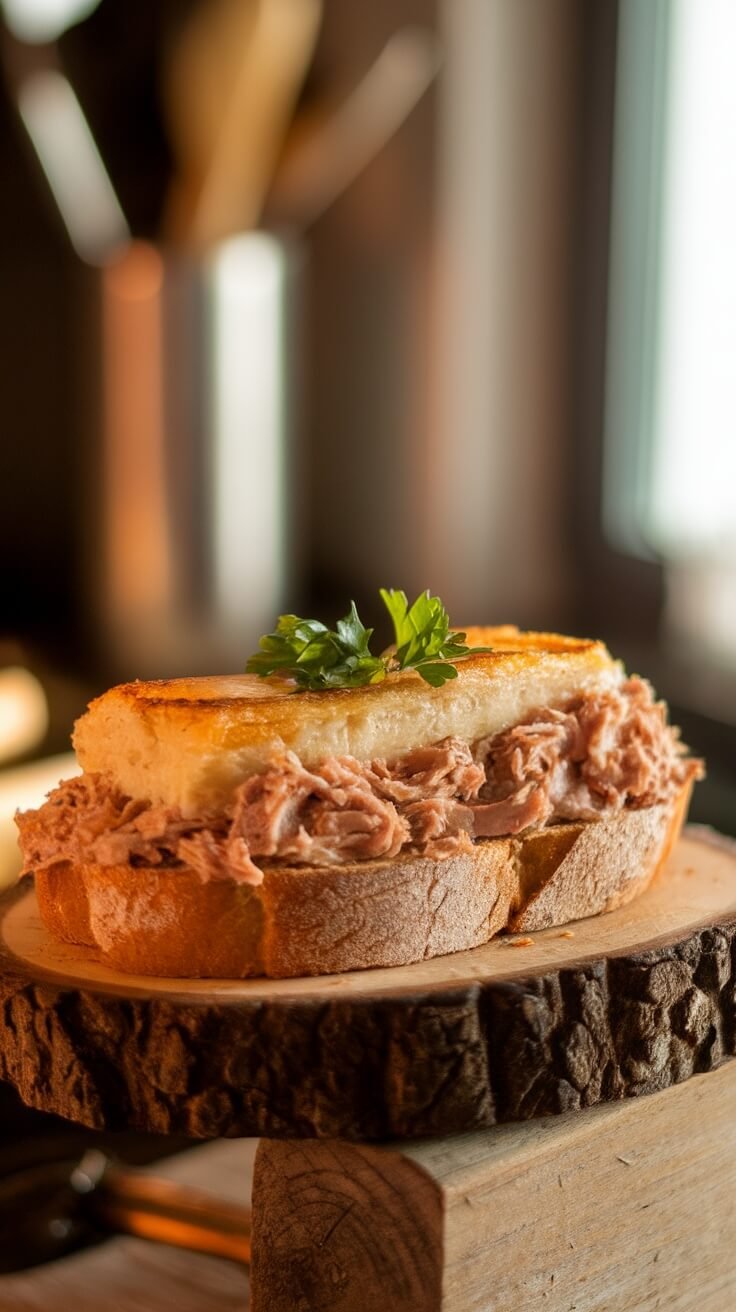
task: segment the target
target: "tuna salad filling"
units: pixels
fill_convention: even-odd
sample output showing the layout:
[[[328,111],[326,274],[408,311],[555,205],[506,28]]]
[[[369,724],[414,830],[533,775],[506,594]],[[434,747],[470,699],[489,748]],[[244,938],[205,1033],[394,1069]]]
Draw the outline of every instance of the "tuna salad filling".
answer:
[[[393,858],[405,850],[444,856],[468,847],[474,839],[511,836],[563,821],[588,821],[669,801],[689,779],[702,776],[702,763],[687,757],[675,730],[667,724],[665,703],[654,702],[650,685],[635,676],[614,690],[586,693],[559,709],[541,708],[513,727],[470,744],[452,737],[411,751],[396,760],[363,763],[350,756],[331,757],[309,770],[291,750],[274,751],[266,771],[247,778],[236,788],[227,811],[191,818],[173,807],[127,797],[104,775],[86,774],[62,783],[39,809],[17,815],[25,873],[66,862],[140,866],[187,866],[204,880],[222,878],[258,885],[268,862],[322,864]]]

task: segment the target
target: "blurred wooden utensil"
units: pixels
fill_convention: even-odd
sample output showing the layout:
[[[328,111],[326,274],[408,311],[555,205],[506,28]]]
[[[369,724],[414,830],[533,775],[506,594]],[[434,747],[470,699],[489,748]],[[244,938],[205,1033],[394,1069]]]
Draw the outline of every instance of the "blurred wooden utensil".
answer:
[[[185,26],[173,50],[165,76],[165,100],[173,147],[178,161],[178,176],[173,184],[165,223],[166,233],[177,241],[203,248],[237,231],[256,227],[301,86],[312,56],[322,13],[322,0],[208,0]]]

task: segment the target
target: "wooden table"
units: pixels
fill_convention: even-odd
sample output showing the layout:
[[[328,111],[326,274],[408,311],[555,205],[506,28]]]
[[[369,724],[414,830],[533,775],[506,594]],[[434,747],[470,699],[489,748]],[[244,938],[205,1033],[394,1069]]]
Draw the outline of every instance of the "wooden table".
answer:
[[[252,1312],[523,1312],[647,1312],[658,1308],[722,1312],[736,1304],[733,1252],[736,1239],[736,1063],[734,942],[736,933],[736,857],[725,841],[691,830],[659,883],[631,907],[560,930],[545,931],[518,949],[506,941],[416,966],[311,980],[223,982],[136,980],[103,969],[83,950],[54,947],[42,933],[30,894],[7,900],[2,921],[0,1071],[32,1105],[100,1127],[125,1126],[199,1135],[264,1133],[254,1165]],[[101,1251],[71,1261],[103,1260]]]

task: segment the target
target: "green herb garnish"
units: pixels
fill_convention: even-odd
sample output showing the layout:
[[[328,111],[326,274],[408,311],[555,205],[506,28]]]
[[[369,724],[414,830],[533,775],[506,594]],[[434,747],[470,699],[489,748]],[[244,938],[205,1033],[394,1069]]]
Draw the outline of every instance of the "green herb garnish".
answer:
[[[353,604],[348,615],[337,623],[335,633],[319,621],[290,615],[280,615],[275,633],[263,636],[259,643],[260,650],[249,659],[246,670],[264,677],[273,674],[280,674],[294,679],[302,689],[319,689],[360,686],[379,681],[385,677],[386,669],[382,658],[371,655],[368,646],[373,631],[364,627]]]
[[[290,615],[280,615],[275,632],[261,637],[258,652],[248,660],[246,670],[262,677],[277,674],[293,679],[301,689],[349,688],[379,683],[391,672],[412,668],[430,685],[436,687],[458,676],[454,661],[470,653],[490,651],[485,647],[468,647],[465,642],[466,634],[450,630],[448,614],[439,598],[423,592],[410,607],[404,591],[380,589],[380,594],[393,623],[396,649],[380,656],[373,655],[368,648],[373,631],[364,627],[353,601],[347,615],[337,623],[335,632],[319,621]]]

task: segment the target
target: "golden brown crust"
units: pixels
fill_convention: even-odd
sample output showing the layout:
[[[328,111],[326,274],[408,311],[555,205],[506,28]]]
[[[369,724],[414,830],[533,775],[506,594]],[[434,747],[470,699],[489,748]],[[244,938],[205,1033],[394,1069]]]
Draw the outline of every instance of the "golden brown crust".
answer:
[[[66,863],[46,868],[35,877],[36,892],[42,919],[54,936],[63,941],[94,947],[97,943],[90,925],[89,906],[82,867],[72,868]]]
[[[55,937],[78,943],[94,942],[103,963],[130,973],[179,977],[241,978],[262,973],[273,978],[332,973],[374,966],[392,966],[479,946],[504,928],[527,932],[562,924],[625,904],[645,889],[661,867],[680,829],[690,791],[688,786],[674,802],[589,823],[558,825],[521,838],[480,841],[468,850],[440,859],[427,855],[404,855],[395,860],[319,867],[267,867],[263,884],[257,888],[228,881],[204,882],[190,869],[70,866],[39,872],[35,880],[44,924]]]
[[[469,642],[493,646],[491,653],[472,655],[457,663],[458,677],[439,688],[429,688],[414,671],[395,674],[373,687],[323,692],[296,692],[289,681],[245,675],[130,683],[112,689],[94,702],[76,725],[74,741],[80,763],[87,772],[105,773],[126,795],[179,807],[187,816],[226,806],[235,786],[248,774],[264,769],[274,748],[291,747],[308,768],[329,756],[350,754],[362,761],[393,757],[452,735],[469,742],[504,729],[540,706],[560,706],[583,691],[616,685],[622,672],[602,643],[550,634],[522,633],[508,627],[469,629]]]
[[[624,812],[608,820],[592,824],[554,826],[529,836],[520,851],[521,878],[520,885],[524,890],[512,912],[510,928],[517,932],[532,932],[615,909],[641,894],[662,868],[682,827],[691,790],[689,783],[672,803]],[[569,830],[580,830],[573,841],[568,843]]]
[[[393,675],[379,684],[362,688],[299,692],[296,700],[293,682],[275,676],[267,679],[248,674],[190,677],[131,682],[114,687],[95,700],[89,709],[111,702],[133,706],[143,715],[181,711],[191,717],[220,715],[226,723],[242,719],[249,729],[274,716],[278,724],[282,715],[332,714],[343,705],[359,706],[364,701],[374,709],[388,696],[411,700],[427,687],[412,670]],[[573,658],[580,669],[611,665],[613,661],[603,642],[543,632],[523,632],[512,626],[473,626],[466,630],[468,644],[494,647],[490,653],[470,654],[457,664],[460,677],[481,672],[489,679],[503,679],[529,668],[538,669],[546,664],[548,658]]]

